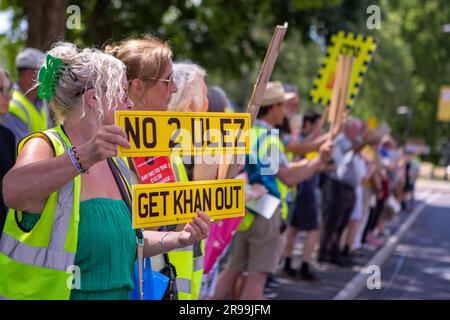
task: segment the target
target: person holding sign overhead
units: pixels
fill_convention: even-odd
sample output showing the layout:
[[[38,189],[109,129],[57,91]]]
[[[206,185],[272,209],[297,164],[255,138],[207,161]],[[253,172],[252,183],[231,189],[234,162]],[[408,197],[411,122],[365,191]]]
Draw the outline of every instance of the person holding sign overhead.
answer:
[[[59,125],[52,129],[30,135],[19,143],[19,154],[16,164],[4,178],[3,192],[6,204],[10,208],[0,244],[0,268],[4,275],[0,285],[0,297],[10,299],[130,299],[130,293],[134,285],[133,274],[138,242],[144,241],[144,256],[149,256],[191,244],[207,237],[209,230],[209,219],[203,212],[181,232],[164,233],[149,231],[141,233],[132,229],[129,207],[130,197],[129,178],[130,172],[125,161],[121,158],[116,157],[118,145],[129,146],[124,132],[114,124],[114,111],[133,107],[133,102],[128,98],[125,66],[120,60],[94,49],[79,49],[72,43],[57,43],[49,52],[39,74],[39,96],[49,101]]]
[[[280,199],[283,205],[288,188],[308,178],[324,167],[331,157],[331,143],[326,143],[320,147],[319,157],[313,159],[289,163],[284,154],[284,147],[274,127],[282,124],[286,113],[285,102],[291,98],[291,94],[286,93],[280,81],[268,82],[264,93],[260,109],[252,131],[252,152],[246,164],[246,170],[250,184],[259,183],[264,185],[270,195]],[[213,299],[223,299],[228,295],[239,276],[244,272],[248,272],[248,276],[242,291],[241,299],[262,299],[264,287],[268,273],[275,273],[281,255],[280,240],[280,234],[282,222],[282,215],[281,208],[277,208],[270,218],[265,217],[259,214],[247,214],[244,218],[231,246],[228,264],[217,280],[216,291]]]

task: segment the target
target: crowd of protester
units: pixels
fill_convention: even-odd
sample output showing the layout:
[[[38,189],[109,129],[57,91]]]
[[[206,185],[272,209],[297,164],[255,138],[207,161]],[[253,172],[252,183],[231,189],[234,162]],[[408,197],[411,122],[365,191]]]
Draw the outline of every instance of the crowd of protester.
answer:
[[[114,110],[126,109],[156,111],[199,112],[234,112],[230,99],[221,87],[207,84],[207,70],[189,61],[172,62],[172,51],[167,44],[151,35],[108,45],[105,50],[81,49],[70,43],[58,43],[47,53],[28,47],[16,57],[17,82],[13,84],[6,70],[0,69],[0,188],[0,230],[4,228],[0,244],[0,268],[5,271],[0,284],[0,296],[10,298],[127,299],[133,287],[133,269],[139,247],[134,238],[144,239],[144,255],[151,258],[153,270],[162,270],[169,259],[177,274],[176,285],[179,299],[263,299],[269,297],[280,276],[308,282],[323,282],[314,267],[320,264],[332,264],[344,268],[355,264],[354,258],[365,247],[376,249],[383,245],[386,238],[386,226],[401,209],[410,210],[414,204],[414,186],[418,173],[418,157],[413,151],[403,148],[390,134],[368,127],[362,119],[347,114],[343,123],[336,126],[331,133],[327,128],[327,111],[302,110],[297,87],[276,80],[268,83],[252,130],[251,151],[239,176],[246,180],[246,201],[259,201],[268,195],[279,200],[278,207],[266,217],[247,208],[245,217],[228,219],[210,224],[209,217],[200,211],[192,223],[134,232],[131,225],[129,186],[140,182],[128,162],[116,156],[117,145],[128,147],[124,132],[114,125]],[[218,179],[218,165],[196,164],[195,158],[172,156],[171,161],[177,181]],[[35,81],[43,67],[46,55],[64,64],[53,86],[54,93],[45,97],[38,92],[45,84]],[[59,289],[65,282],[63,269],[72,264],[79,265],[83,279],[82,287],[69,290]],[[294,250],[301,240],[301,260],[295,259]],[[34,273],[34,281],[27,278],[30,266]],[[51,293],[42,294],[43,287]]]

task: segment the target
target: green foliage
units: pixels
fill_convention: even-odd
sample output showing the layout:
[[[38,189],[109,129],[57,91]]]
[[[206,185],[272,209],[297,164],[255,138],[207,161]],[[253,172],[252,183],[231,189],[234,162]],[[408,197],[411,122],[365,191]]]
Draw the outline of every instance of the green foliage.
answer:
[[[81,30],[67,30],[67,39],[83,46],[101,46],[108,41],[116,41],[127,37],[150,33],[169,41],[173,49],[175,60],[191,60],[203,66],[208,71],[208,83],[222,86],[234,101],[245,108],[275,25],[289,22],[289,27],[272,78],[297,85],[300,91],[302,111],[313,106],[308,97],[313,79],[323,58],[324,45],[331,35],[342,30],[374,36],[378,43],[378,47],[355,104],[354,113],[364,118],[374,114],[380,123],[387,121],[395,136],[402,137],[406,123],[406,117],[396,114],[397,106],[405,105],[412,108],[414,116],[412,136],[425,137],[433,152],[428,159],[438,163],[442,158],[446,141],[450,133],[450,125],[436,121],[436,112],[440,85],[450,84],[450,33],[442,33],[442,25],[450,23],[450,8],[447,0],[330,0],[180,0],[162,1],[140,0],[133,1],[117,0],[74,0],[69,3],[81,6]],[[23,45],[25,36],[19,32],[19,24],[25,19],[22,0],[1,0],[0,9],[14,11],[13,28],[7,35],[0,35],[0,60],[12,71],[14,56]],[[377,4],[381,10],[381,30],[367,30],[367,6]]]

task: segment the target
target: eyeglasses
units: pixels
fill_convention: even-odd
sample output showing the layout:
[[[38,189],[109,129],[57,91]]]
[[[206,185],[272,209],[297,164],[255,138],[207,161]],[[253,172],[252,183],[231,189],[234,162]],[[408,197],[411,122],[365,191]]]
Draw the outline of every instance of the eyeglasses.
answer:
[[[164,82],[168,84],[170,87],[170,85],[173,81],[173,73],[171,74],[170,75],[168,79],[160,79],[152,77],[148,79],[150,79],[155,81]]]

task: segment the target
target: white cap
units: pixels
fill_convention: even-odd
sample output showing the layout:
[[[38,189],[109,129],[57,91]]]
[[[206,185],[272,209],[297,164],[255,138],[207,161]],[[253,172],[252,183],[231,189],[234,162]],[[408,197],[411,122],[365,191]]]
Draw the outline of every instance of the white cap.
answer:
[[[45,56],[44,52],[38,49],[27,47],[29,48],[26,48],[22,51],[16,56],[16,68],[19,69],[34,69],[38,70],[41,66],[45,57]]]

